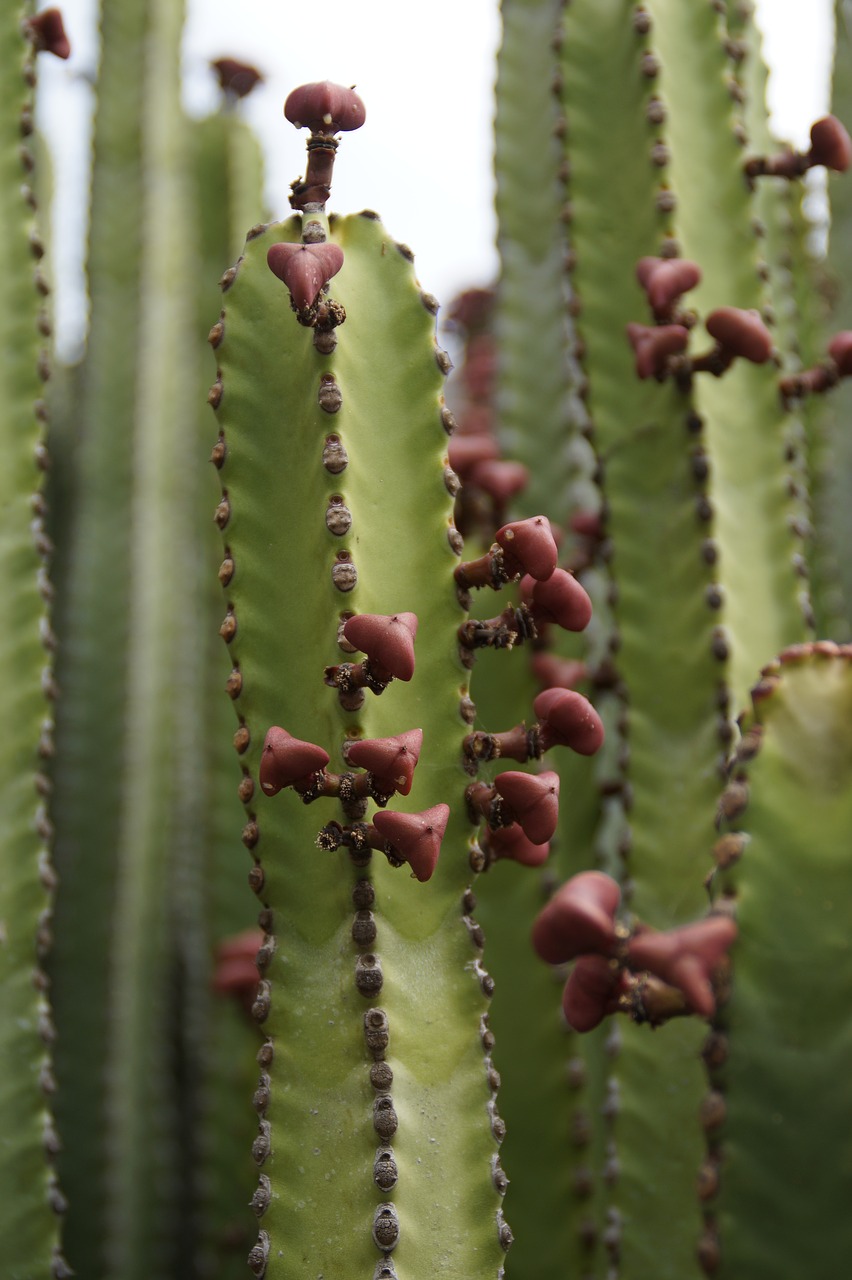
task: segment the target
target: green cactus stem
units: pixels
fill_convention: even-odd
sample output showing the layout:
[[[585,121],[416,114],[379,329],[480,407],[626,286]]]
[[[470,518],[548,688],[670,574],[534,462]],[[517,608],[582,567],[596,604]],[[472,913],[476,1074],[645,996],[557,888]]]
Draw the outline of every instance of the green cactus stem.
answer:
[[[314,304],[294,315],[287,288],[267,267],[267,251],[279,244],[324,244],[326,216],[313,210],[251,238],[236,272],[226,274],[217,395],[223,494],[218,517],[226,547],[220,576],[228,603],[222,630],[232,658],[247,844],[256,860],[249,879],[261,899],[267,963],[254,1011],[267,1037],[259,1055],[257,1163],[260,1233],[249,1260],[257,1275],[288,1276],[305,1264],[327,1274],[359,1267],[368,1275],[389,1254],[403,1273],[495,1275],[509,1239],[493,1174],[501,1128],[489,1075],[487,1001],[491,985],[465,921],[467,887],[472,877],[461,752],[468,687],[455,636],[462,617],[452,576],[462,544],[452,522],[441,384],[448,360],[434,342],[434,301],[419,291],[409,258],[372,215],[331,220],[330,242],[343,251],[343,266]],[[341,811],[333,799],[302,806],[291,790],[265,797],[258,784],[261,747],[268,727],[278,724],[296,738],[320,744],[337,772],[346,740],[387,738],[418,727],[424,743],[409,795],[388,805],[386,817],[448,805],[450,814],[438,864],[428,886],[365,852],[315,847],[316,834]],[[412,677],[355,689],[351,712],[323,679],[343,658],[364,662],[339,629],[349,616],[407,614],[419,618]]]
[[[56,1059],[59,1094],[57,1110],[64,1146],[59,1169],[64,1182],[75,1189],[65,1226],[65,1245],[72,1267],[92,1278],[104,1275],[105,1132],[104,1069],[107,1053],[107,957],[120,804],[117,787],[105,787],[101,769],[92,769],[89,743],[96,742],[104,760],[115,762],[123,757],[122,728],[117,712],[126,698],[129,597],[129,525],[131,461],[128,437],[137,388],[137,352],[131,337],[140,293],[139,260],[144,199],[141,154],[143,63],[138,54],[148,38],[147,5],[106,6],[101,16],[102,51],[99,74],[99,105],[95,121],[89,256],[91,315],[86,364],[81,372],[80,418],[86,425],[76,464],[78,502],[68,557],[64,613],[65,633],[58,673],[63,696],[57,717],[57,760],[55,765],[56,863],[64,888],[57,904],[51,975],[59,1038]],[[117,220],[113,194],[120,189],[126,213]]]
[[[823,642],[791,648],[763,670],[719,811],[721,837],[717,844],[716,901],[735,912],[740,936],[734,948],[730,998],[720,1012],[704,1051],[712,1086],[702,1109],[709,1150],[700,1185],[708,1221],[701,1247],[705,1271],[716,1276],[795,1277],[806,1271],[828,1275],[842,1267],[851,1243],[846,1207],[850,1194],[849,1132],[851,1100],[846,1067],[849,1053],[852,982],[848,961],[851,924],[848,885],[848,852],[852,802],[852,741],[849,730],[852,701],[852,649]]]
[[[4,827],[0,851],[0,1005],[0,1177],[0,1255],[9,1274],[36,1280],[69,1274],[59,1252],[57,1215],[65,1206],[52,1165],[60,1145],[49,1106],[55,1087],[51,1055],[54,1031],[43,964],[50,944],[54,878],[49,851],[52,829],[47,807],[50,784],[43,770],[52,748],[52,698],[55,692],[50,653],[54,643],[47,608],[50,593],[45,560],[49,545],[43,526],[42,474],[47,461],[44,440],[50,323],[45,300],[47,286],[40,262],[44,249],[36,218],[33,136],[33,91],[35,83],[35,43],[26,25],[34,10],[28,3],[5,6],[0,33],[0,56],[4,68],[2,172],[0,183],[0,236],[6,248],[4,279],[7,293],[0,320],[4,356],[0,378],[0,447],[3,457],[0,535],[0,564],[5,587],[3,714],[7,727],[0,764],[0,795]]]

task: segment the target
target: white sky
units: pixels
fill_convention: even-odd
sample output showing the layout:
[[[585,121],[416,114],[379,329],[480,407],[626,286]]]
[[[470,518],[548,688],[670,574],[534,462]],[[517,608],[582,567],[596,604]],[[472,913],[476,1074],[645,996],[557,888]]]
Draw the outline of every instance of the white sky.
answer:
[[[280,0],[190,0],[185,47],[186,102],[195,115],[214,108],[217,94],[207,63],[223,54],[247,60],[263,71],[267,80],[245,101],[245,112],[262,138],[268,158],[268,200],[275,217],[287,214],[289,182],[303,171],[304,137],[284,121],[281,107],[289,90],[301,83],[324,79],[356,85],[367,106],[367,125],[355,135],[345,136],[336,165],[332,207],[343,211],[376,208],[392,234],[414,248],[420,283],[446,303],[461,287],[490,282],[496,272],[491,161],[492,86],[499,31],[498,0],[430,0],[428,4],[401,4],[396,0],[323,0],[321,6]],[[62,9],[74,52],[67,63],[41,58],[41,122],[53,149],[58,206],[53,246],[57,275],[57,329],[61,348],[73,350],[85,316],[81,266],[85,214],[83,188],[90,108],[89,85],[97,64],[94,0],[63,0]],[[798,145],[806,144],[810,123],[827,110],[831,0],[758,0],[757,9],[766,33],[766,53],[773,70],[769,96],[776,131]]]

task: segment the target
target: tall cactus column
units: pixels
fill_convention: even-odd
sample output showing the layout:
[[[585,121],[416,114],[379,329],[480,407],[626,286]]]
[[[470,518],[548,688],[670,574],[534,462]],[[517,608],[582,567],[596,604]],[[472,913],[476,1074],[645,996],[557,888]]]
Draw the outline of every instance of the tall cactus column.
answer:
[[[849,834],[852,815],[850,710],[852,706],[852,649],[818,642],[789,649],[765,668],[752,694],[752,706],[721,810],[721,837],[717,845],[719,890],[737,917],[740,934],[733,952],[732,994],[717,1020],[706,1051],[713,1086],[704,1104],[708,1123],[708,1159],[702,1178],[709,1225],[701,1248],[708,1273],[723,1276],[795,1278],[803,1274],[829,1275],[843,1268],[851,1244],[848,1206],[852,1184],[852,1094],[847,1067],[852,1039],[850,945]]]
[[[419,291],[407,249],[396,244],[373,215],[327,221],[323,211],[330,174],[314,172],[348,118],[321,121],[313,129],[309,174],[294,196],[304,213],[251,239],[235,272],[227,273],[223,317],[212,335],[220,371],[213,397],[222,432],[216,452],[224,491],[218,515],[226,547],[221,574],[228,605],[222,630],[234,661],[229,688],[240,723],[234,741],[243,767],[244,839],[256,859],[250,881],[262,899],[264,977],[254,1009],[266,1035],[256,1096],[259,1236],[249,1260],[257,1275],[290,1276],[305,1268],[326,1274],[427,1275],[494,1276],[509,1238],[500,1218],[496,1116],[488,1067],[487,980],[468,924],[469,832],[460,755],[468,677],[458,657],[457,627],[464,620],[452,578],[460,543],[452,524],[442,390],[446,358],[434,343],[434,300]],[[317,800],[306,808],[295,794],[263,795],[264,735],[276,723],[298,739],[319,743],[330,770],[347,772],[343,746],[422,730],[422,751],[408,793],[375,818],[399,852],[398,812],[423,815],[429,866],[415,868],[426,879],[445,823],[442,853],[428,885],[415,883],[404,868],[385,865],[377,835],[359,838],[362,807]],[[339,675],[346,658],[363,673],[362,631],[338,643],[340,624],[378,618],[410,634],[417,618],[416,663],[378,695]],[[267,266],[267,250],[295,300]],[[343,260],[328,297],[320,288]]]
[[[0,58],[3,68],[3,107],[0,122],[0,241],[4,246],[5,301],[0,318],[0,446],[3,462],[0,484],[0,570],[4,584],[2,715],[5,727],[0,764],[0,809],[3,825],[0,841],[0,1203],[0,1256],[6,1274],[37,1280],[69,1274],[59,1253],[57,1216],[64,1203],[48,1160],[56,1155],[59,1145],[48,1103],[55,1084],[50,1054],[54,1033],[42,964],[50,943],[53,877],[48,848],[51,829],[46,807],[49,784],[44,772],[45,758],[52,750],[52,713],[49,700],[54,691],[49,653],[53,640],[46,605],[50,595],[46,574],[41,469],[46,463],[43,436],[50,322],[45,300],[48,284],[39,262],[44,250],[36,219],[33,99],[36,48],[59,48],[33,20],[32,4],[5,5],[0,23]]]

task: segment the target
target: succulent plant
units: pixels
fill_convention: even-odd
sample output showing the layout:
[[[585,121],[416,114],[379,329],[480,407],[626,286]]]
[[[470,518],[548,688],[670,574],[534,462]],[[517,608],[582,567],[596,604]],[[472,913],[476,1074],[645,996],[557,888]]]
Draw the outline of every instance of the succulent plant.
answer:
[[[3,412],[6,499],[0,512],[9,648],[0,887],[0,1256],[10,1277],[167,1278],[398,1276],[761,1280],[840,1273],[848,1253],[847,876],[850,788],[848,586],[836,535],[846,489],[831,460],[852,357],[842,290],[831,337],[800,194],[807,170],[850,168],[846,69],[837,61],[835,115],[817,121],[805,152],[774,142],[766,121],[760,43],[748,4],[722,0],[504,0],[495,125],[501,275],[495,289],[471,288],[448,311],[464,353],[455,380],[410,253],[372,212],[328,213],[340,139],[370,122],[357,92],[325,81],[292,90],[283,114],[308,134],[306,165],[283,221],[265,222],[259,151],[238,106],[263,73],[229,56],[214,62],[223,109],[202,122],[186,118],[178,94],[182,5],[127,0],[103,7],[89,245],[90,332],[79,368],[50,359],[49,254],[36,221],[46,184],[32,118],[36,52],[70,53],[58,11],[12,6],[5,20],[6,160],[0,216],[9,246]],[[836,217],[830,254],[843,272],[848,227]]]

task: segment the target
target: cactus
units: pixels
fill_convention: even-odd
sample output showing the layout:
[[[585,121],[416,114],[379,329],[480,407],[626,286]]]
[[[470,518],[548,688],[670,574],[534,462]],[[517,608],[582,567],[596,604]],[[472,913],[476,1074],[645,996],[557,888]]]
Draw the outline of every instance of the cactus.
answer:
[[[140,1277],[453,1276],[792,1277],[841,1270],[847,1241],[844,840],[850,799],[848,597],[836,533],[845,480],[830,470],[840,412],[826,394],[852,371],[852,336],[827,337],[820,269],[808,247],[800,178],[812,166],[850,167],[852,143],[833,116],[816,124],[805,153],[775,143],[766,121],[760,41],[748,5],[730,0],[504,0],[495,125],[501,275],[495,291],[471,289],[450,312],[465,349],[455,380],[409,250],[371,213],[328,213],[337,148],[355,151],[367,109],[354,91],[322,82],[292,91],[284,115],[310,138],[286,219],[264,222],[259,153],[238,106],[260,74],[228,57],[217,60],[223,110],[203,122],[185,118],[178,93],[182,5],[125,0],[103,8],[88,266],[92,321],[81,366],[48,375],[50,326],[32,128],[35,51],[69,52],[57,12],[12,6],[4,24],[7,156],[0,215],[8,244],[2,524],[9,647],[0,914],[1,1258],[14,1277]],[[830,252],[843,272],[846,226],[836,218]],[[845,70],[838,56],[835,109],[844,116]]]

